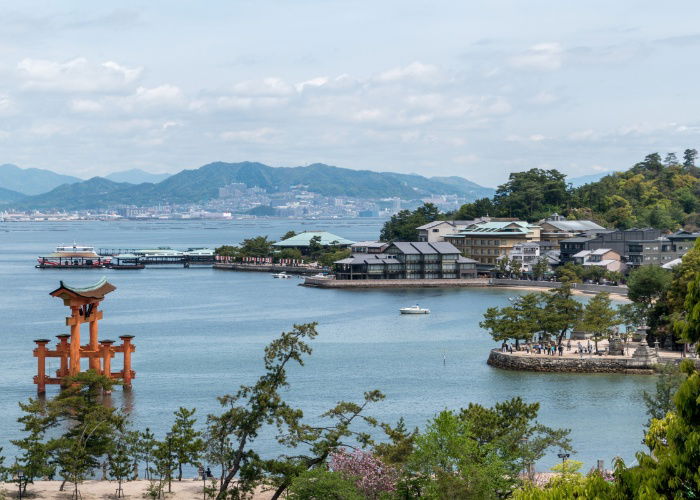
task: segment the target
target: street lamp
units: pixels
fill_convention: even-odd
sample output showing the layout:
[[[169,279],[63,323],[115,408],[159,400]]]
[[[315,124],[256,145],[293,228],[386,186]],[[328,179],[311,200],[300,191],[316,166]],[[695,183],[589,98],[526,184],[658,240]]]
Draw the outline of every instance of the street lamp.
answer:
[[[23,497],[23,483],[26,478],[22,469],[18,470],[17,475],[19,486],[19,499],[21,500]]]
[[[558,457],[562,459],[562,463],[564,463],[570,456],[570,454],[568,453],[562,453],[564,452],[557,454]]]

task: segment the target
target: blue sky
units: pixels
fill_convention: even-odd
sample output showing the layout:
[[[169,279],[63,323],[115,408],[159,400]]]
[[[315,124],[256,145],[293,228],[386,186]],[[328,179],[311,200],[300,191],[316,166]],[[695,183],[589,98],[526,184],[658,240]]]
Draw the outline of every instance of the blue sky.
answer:
[[[2,2],[3,22],[0,31],[0,163],[45,168],[86,177],[137,167],[154,172],[173,172],[215,161],[259,161],[280,167],[320,162],[351,168],[437,175],[459,175],[492,187],[506,180],[509,173],[535,167],[556,168],[572,176],[626,168],[650,152],[681,151],[698,146],[700,106],[697,97],[700,2],[564,1],[345,1],[317,0],[194,2],[152,0],[148,2]]]

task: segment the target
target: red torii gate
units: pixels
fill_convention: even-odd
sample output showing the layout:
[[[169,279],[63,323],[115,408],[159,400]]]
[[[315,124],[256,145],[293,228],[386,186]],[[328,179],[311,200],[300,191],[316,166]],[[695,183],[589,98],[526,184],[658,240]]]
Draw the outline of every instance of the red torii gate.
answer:
[[[122,341],[121,345],[114,346],[114,340],[98,340],[98,321],[104,317],[102,311],[98,311],[98,306],[105,296],[117,288],[104,278],[94,284],[84,287],[68,286],[61,280],[59,288],[49,294],[55,297],[61,298],[66,306],[70,307],[71,315],[66,318],[66,325],[70,327],[70,335],[66,334],[56,335],[59,340],[54,350],[47,349],[48,339],[38,339],[34,341],[37,345],[33,352],[38,361],[38,371],[34,379],[38,393],[45,393],[46,384],[63,384],[65,377],[77,375],[81,370],[81,358],[88,358],[90,369],[114,379],[122,379],[125,388],[131,388],[131,380],[135,377],[135,373],[131,368],[131,353],[135,351],[135,346],[131,343],[133,335],[123,335],[119,337]],[[56,377],[47,376],[45,359],[49,357],[60,358],[60,366],[56,372]],[[111,360],[117,352],[123,353],[123,370],[114,373],[111,368]],[[89,323],[89,342],[81,346],[80,331],[82,323]]]

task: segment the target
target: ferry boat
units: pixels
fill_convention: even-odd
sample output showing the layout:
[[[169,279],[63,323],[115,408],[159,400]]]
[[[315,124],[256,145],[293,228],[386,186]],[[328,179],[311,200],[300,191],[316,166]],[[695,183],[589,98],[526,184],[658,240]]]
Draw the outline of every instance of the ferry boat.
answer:
[[[42,256],[38,257],[38,268],[101,268],[109,265],[111,260],[110,257],[102,257],[95,252],[94,247],[74,244],[70,246],[65,245],[57,246],[54,252],[46,256]]]
[[[400,313],[403,314],[429,314],[430,310],[425,308],[421,308],[417,303],[416,305],[409,307],[400,308]]]

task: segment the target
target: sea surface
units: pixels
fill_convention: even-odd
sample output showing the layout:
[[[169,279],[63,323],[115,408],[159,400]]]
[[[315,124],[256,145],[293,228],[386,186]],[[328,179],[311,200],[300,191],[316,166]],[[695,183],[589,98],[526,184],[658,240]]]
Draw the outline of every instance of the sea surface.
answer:
[[[508,304],[508,298],[522,292],[511,290],[461,289],[389,290],[323,290],[298,286],[301,279],[273,280],[269,274],[219,271],[208,268],[154,267],[139,271],[87,270],[35,270],[36,257],[51,252],[57,245],[75,242],[100,247],[143,248],[168,245],[178,249],[239,243],[245,238],[264,234],[276,240],[288,230],[326,230],[353,240],[376,239],[383,221],[376,219],[313,221],[309,220],[61,222],[0,223],[0,444],[11,463],[13,450],[8,440],[19,437],[17,402],[36,395],[32,379],[36,371],[32,340],[68,332],[63,318],[68,312],[59,300],[48,295],[62,281],[83,286],[106,276],[117,288],[103,303],[104,318],[100,325],[100,337],[117,339],[120,334],[134,334],[133,369],[138,373],[127,399],[119,388],[112,395],[113,404],[130,410],[136,429],[150,428],[161,438],[172,423],[172,412],[179,407],[196,407],[202,426],[207,414],[219,411],[217,396],[235,392],[241,384],[252,384],[262,372],[262,347],[296,323],[318,322],[319,335],[312,343],[313,353],[304,366],[291,368],[285,397],[312,421],[340,400],[360,401],[365,391],[379,388],[387,398],[367,411],[381,420],[394,423],[403,415],[408,425],[421,427],[442,408],[458,409],[472,402],[488,405],[517,396],[541,404],[540,421],[548,426],[572,428],[573,457],[591,468],[599,458],[608,466],[616,455],[633,465],[635,452],[640,449],[645,413],[640,392],[653,389],[655,377],[639,375],[582,375],[522,373],[499,370],[485,365],[489,350],[496,345],[478,325],[486,307]],[[259,450],[269,456],[283,451],[268,430],[259,440]],[[431,309],[431,315],[400,316],[397,309],[417,303]],[[537,465],[541,471],[557,463],[556,449]],[[121,357],[114,357],[113,370],[121,367]],[[51,372],[57,368],[56,358],[48,361]],[[49,397],[57,392],[56,386],[49,386]]]

